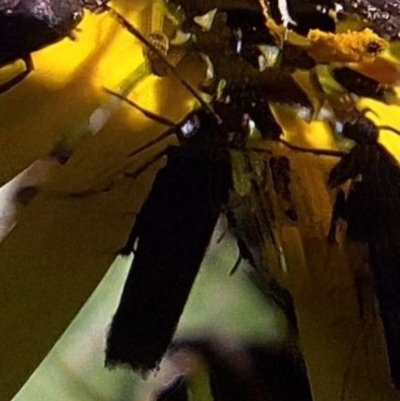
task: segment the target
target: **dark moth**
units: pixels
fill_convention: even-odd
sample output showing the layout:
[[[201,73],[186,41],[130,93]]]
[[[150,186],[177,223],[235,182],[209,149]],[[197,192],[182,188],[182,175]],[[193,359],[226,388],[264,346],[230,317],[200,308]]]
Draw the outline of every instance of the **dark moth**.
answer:
[[[227,146],[227,137],[213,117],[203,110],[199,110],[181,125],[182,133],[193,122],[192,138],[188,138],[180,147],[170,147],[166,153],[168,159],[165,167],[158,172],[149,196],[138,216],[128,242],[131,245],[137,240],[134,260],[124,288],[119,306],[113,319],[108,339],[106,356],[108,364],[122,363],[130,365],[133,369],[144,372],[156,367],[169,346],[207,248],[222,208],[228,201],[231,184],[231,171],[230,156]]]

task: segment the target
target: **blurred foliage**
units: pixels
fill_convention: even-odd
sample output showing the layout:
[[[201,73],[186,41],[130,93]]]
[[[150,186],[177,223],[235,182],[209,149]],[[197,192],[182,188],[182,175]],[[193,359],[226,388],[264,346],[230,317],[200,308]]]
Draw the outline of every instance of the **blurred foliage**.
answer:
[[[132,259],[118,257],[96,290],[49,354],[24,387],[13,400],[18,401],[66,401],[73,400],[88,401],[101,400],[105,401],[142,400],[148,399],[151,391],[165,382],[165,377],[153,374],[145,382],[138,376],[125,369],[108,370],[104,368],[104,354],[106,331],[118,302],[121,290]],[[262,295],[255,290],[242,270],[230,278],[228,273],[236,260],[238,250],[234,241],[228,233],[220,244],[213,242],[204,261],[201,271],[187,305],[177,333],[177,338],[221,333],[234,341],[240,340],[253,343],[263,343],[267,340],[274,341],[284,335],[285,328],[280,321],[280,312],[266,302]]]

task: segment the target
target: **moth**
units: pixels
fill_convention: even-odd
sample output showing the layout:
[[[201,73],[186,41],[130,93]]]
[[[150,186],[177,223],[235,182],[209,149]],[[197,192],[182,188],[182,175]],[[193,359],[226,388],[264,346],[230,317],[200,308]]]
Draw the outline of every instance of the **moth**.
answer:
[[[122,293],[119,305],[113,318],[107,342],[106,363],[111,366],[127,363],[133,370],[144,373],[156,367],[168,348],[199,269],[219,216],[227,206],[233,189],[231,149],[236,147],[244,152],[258,150],[244,147],[246,128],[241,125],[234,127],[231,121],[220,120],[203,108],[194,111],[177,125],[142,108],[130,100],[124,99],[147,116],[172,127],[158,138],[165,138],[173,134],[179,138],[181,146],[168,148],[165,152],[167,163],[157,174],[149,195],[138,215],[125,245],[121,250],[124,255],[134,251],[134,259]],[[227,105],[215,101],[212,105],[220,119],[222,110],[228,113]],[[246,244],[238,237],[240,255],[245,258]]]
[[[145,372],[156,367],[169,345],[197,274],[223,206],[227,203],[232,185],[230,155],[227,146],[228,134],[207,111],[200,109],[192,114],[174,129],[183,139],[181,146],[166,149],[167,165],[158,172],[148,198],[138,216],[133,230],[128,241],[129,245],[137,241],[134,261],[123,290],[119,306],[113,319],[107,345],[107,363],[112,365],[118,363],[128,364],[135,370]]]
[[[400,167],[398,161],[378,141],[379,132],[384,129],[400,134],[398,130],[385,126],[377,127],[364,115],[371,110],[366,109],[353,123],[345,123],[343,130],[343,135],[355,141],[356,145],[331,171],[328,183],[332,188],[336,188],[348,180],[353,180],[350,191],[346,197],[339,191],[337,205],[337,216],[347,221],[348,227],[347,232],[350,239],[367,243],[370,255],[370,264],[373,272],[375,288],[379,303],[380,313],[384,329],[392,377],[396,386],[400,388],[400,299],[398,290],[400,285],[400,272],[398,268],[400,261]]]

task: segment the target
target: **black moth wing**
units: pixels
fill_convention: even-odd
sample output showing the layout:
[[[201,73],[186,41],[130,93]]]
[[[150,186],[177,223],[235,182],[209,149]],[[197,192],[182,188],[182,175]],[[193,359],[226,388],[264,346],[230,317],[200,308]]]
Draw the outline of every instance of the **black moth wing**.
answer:
[[[106,359],[108,364],[128,364],[135,370],[144,372],[155,368],[169,346],[202,261],[223,205],[227,203],[231,186],[231,170],[230,155],[227,148],[208,143],[202,144],[196,140],[168,150],[166,166],[157,173],[151,192],[138,217],[139,224],[135,230],[138,242],[134,260],[125,285],[117,311],[112,322],[107,344]],[[200,127],[195,136],[218,136],[218,127],[211,116],[201,111]]]
[[[379,303],[381,317],[384,328],[392,378],[397,388],[400,388],[400,253],[400,167],[396,159],[386,150],[384,146],[376,142],[356,144],[356,147],[332,170],[329,180],[332,187],[338,186],[347,180],[359,176],[353,183],[346,200],[341,195],[341,203],[340,208],[342,216],[348,223],[348,235],[350,239],[367,243],[369,248],[370,262],[374,277],[375,287]]]

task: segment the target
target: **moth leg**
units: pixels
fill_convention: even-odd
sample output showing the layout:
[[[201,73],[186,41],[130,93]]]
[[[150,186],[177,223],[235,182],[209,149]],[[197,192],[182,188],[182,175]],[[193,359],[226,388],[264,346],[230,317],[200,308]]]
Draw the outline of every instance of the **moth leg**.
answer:
[[[377,129],[380,130],[387,130],[392,132],[398,135],[400,135],[400,130],[398,130],[390,126],[384,125],[382,126],[377,126]],[[376,114],[376,111],[370,108],[366,108],[362,110],[361,113],[363,117],[366,117],[366,114],[369,112],[373,113],[374,115],[378,117],[379,116],[377,112]]]
[[[8,91],[21,82],[34,70],[34,64],[31,55],[26,55],[28,56],[24,56],[21,60],[25,63],[25,69],[5,83],[0,85],[0,94],[4,93]]]

